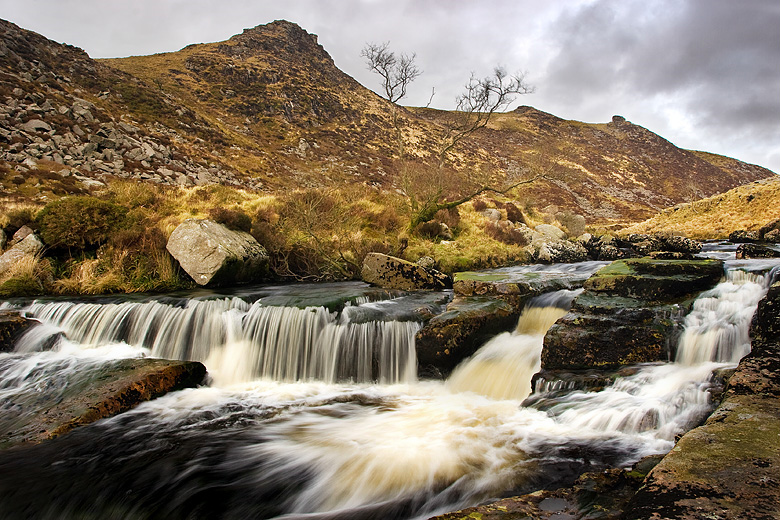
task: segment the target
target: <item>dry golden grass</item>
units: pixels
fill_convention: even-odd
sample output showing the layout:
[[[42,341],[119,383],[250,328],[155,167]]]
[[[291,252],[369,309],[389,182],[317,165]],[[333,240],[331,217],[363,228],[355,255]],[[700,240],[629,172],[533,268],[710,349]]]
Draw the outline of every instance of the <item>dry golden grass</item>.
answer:
[[[725,238],[732,232],[738,230],[756,230],[771,221],[780,218],[780,177],[777,177],[754,182],[715,196],[664,210],[653,218],[624,229],[621,233],[649,233],[666,232],[683,235],[697,239]]]

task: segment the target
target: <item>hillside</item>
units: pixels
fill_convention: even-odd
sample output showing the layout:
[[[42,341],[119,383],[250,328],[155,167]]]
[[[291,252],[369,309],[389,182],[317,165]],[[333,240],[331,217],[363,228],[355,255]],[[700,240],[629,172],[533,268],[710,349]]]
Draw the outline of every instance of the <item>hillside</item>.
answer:
[[[315,37],[291,22],[278,21],[248,29],[224,42],[191,45],[175,53],[95,61],[80,49],[56,43],[0,20],[0,161],[0,195],[8,200],[47,197],[86,191],[113,178],[130,178],[171,185],[221,184],[272,193],[298,188],[361,184],[394,193],[401,188],[399,173],[406,163],[398,159],[390,104],[339,70]],[[497,179],[546,171],[552,177],[512,196],[530,207],[558,206],[584,215],[590,223],[643,219],[664,207],[709,196],[773,174],[768,170],[717,155],[682,150],[652,132],[618,117],[603,125],[564,120],[526,106],[499,116],[461,145],[448,168],[461,171],[488,170]],[[444,112],[409,107],[400,111],[408,162],[424,166],[433,162],[431,154]]]
[[[744,185],[715,196],[685,204],[681,204],[664,210],[652,218],[625,229],[622,233],[648,233],[667,232],[701,239],[716,238],[727,238],[730,233],[740,230],[756,231],[763,225],[780,218],[780,176]]]

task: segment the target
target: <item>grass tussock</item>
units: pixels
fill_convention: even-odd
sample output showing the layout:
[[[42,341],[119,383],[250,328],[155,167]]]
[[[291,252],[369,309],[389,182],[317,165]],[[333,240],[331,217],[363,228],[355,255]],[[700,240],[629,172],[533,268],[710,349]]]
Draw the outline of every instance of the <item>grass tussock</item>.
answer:
[[[624,229],[621,233],[655,233],[664,232],[686,236],[696,239],[711,239],[726,238],[731,232],[739,230],[756,230],[771,221],[780,218],[780,177],[751,183],[712,197],[667,209],[648,220]]]
[[[11,268],[0,274],[0,297],[31,296],[45,294],[52,291],[53,280],[51,263],[46,259],[36,256],[26,256],[14,264]]]

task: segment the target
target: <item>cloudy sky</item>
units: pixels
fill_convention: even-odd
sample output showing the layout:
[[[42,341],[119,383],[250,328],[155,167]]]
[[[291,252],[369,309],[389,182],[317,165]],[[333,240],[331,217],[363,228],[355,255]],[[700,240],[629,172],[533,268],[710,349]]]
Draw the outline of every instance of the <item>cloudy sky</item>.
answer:
[[[191,43],[222,41],[246,28],[280,19],[292,20],[316,35],[340,68],[371,89],[379,83],[367,70],[359,54],[366,42],[387,42],[398,52],[415,53],[424,74],[413,84],[405,104],[425,105],[435,87],[434,107],[449,108],[472,72],[484,77],[498,64],[512,71],[524,71],[536,91],[517,100],[513,107],[525,103],[563,118],[606,123],[615,113],[646,127],[682,147],[715,152],[765,166],[780,174],[780,1],[774,0],[255,0],[0,0],[0,17],[59,41],[82,47],[94,58],[149,54],[177,50]]]

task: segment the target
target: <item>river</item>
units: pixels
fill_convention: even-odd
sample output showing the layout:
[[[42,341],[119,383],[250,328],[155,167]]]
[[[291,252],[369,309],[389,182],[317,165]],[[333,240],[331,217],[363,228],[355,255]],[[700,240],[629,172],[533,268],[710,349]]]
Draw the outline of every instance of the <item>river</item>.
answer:
[[[117,297],[74,301],[48,299],[0,303],[0,308],[17,308],[43,322],[20,340],[13,353],[0,354],[0,403],[4,417],[25,412],[25,404],[66,390],[56,384],[69,371],[85,371],[120,358],[148,356],[202,361],[209,368],[209,385],[175,392],[46,443],[0,455],[0,512],[12,518],[214,518],[401,519],[424,518],[496,498],[564,484],[583,471],[630,464],[647,455],[668,452],[677,435],[699,423],[711,410],[712,372],[735,365],[749,350],[749,319],[774,276],[769,268],[780,262],[733,260],[733,248],[713,246],[707,254],[728,260],[722,283],[700,295],[686,319],[675,362],[642,366],[598,392],[548,382],[532,391],[531,378],[539,369],[544,332],[570,305],[578,290],[560,290],[529,301],[515,331],[498,334],[443,381],[417,379],[414,338],[424,316],[441,311],[451,295],[447,293],[407,294],[377,290],[358,283],[245,288],[229,295],[205,291],[161,297]],[[603,264],[591,263],[575,266],[522,266],[501,271],[522,278],[586,276]]]

